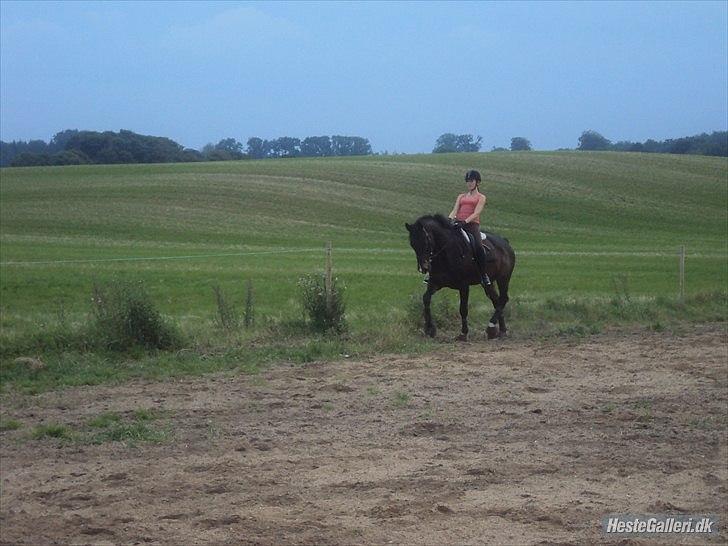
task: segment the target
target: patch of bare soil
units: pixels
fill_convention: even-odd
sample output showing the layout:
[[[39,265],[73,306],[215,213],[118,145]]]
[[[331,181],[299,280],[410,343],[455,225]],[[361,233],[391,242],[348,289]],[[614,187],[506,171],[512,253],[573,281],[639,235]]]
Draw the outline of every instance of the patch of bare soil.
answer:
[[[725,325],[702,326],[676,337],[663,333],[610,334],[576,342],[488,342],[464,344],[425,356],[395,356],[301,366],[279,365],[257,377],[220,375],[185,380],[70,389],[27,398],[5,397],[2,414],[25,424],[21,430],[2,432],[0,535],[2,544],[504,544],[620,542],[601,533],[601,518],[608,514],[690,513],[719,515],[720,536],[661,538],[657,542],[726,543],[728,520],[728,345]],[[58,422],[77,428],[105,411],[129,412],[142,408],[163,409],[175,433],[170,441],[133,447],[117,442],[96,445],[29,439],[27,429],[40,423]],[[636,537],[622,543],[654,545],[656,540]]]

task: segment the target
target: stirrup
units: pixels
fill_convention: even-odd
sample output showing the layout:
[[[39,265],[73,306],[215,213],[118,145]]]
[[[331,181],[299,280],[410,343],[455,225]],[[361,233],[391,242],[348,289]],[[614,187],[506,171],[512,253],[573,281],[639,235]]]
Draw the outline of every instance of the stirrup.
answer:
[[[430,276],[428,272],[424,277],[423,279],[423,283],[425,284],[429,284],[429,282]]]
[[[481,278],[481,284],[483,287],[487,287],[492,285],[492,283],[487,273],[483,273],[483,274]]]

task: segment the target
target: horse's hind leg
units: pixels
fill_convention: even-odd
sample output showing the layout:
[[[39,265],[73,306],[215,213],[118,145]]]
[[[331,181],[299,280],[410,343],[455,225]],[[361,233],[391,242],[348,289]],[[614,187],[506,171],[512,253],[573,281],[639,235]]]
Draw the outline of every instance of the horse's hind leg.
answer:
[[[507,335],[507,330],[504,315],[504,310],[509,300],[508,291],[509,283],[509,279],[499,279],[497,282],[500,294],[498,302],[498,310],[499,336],[503,337]]]
[[[499,295],[491,284],[484,288],[485,292],[489,299],[490,299],[495,310],[494,314],[490,318],[486,331],[488,339],[494,339],[497,335],[497,331],[496,327],[498,320],[499,315],[498,308],[498,303],[500,299]]]
[[[462,323],[460,336],[458,336],[457,340],[466,342],[469,330],[467,320],[468,314],[469,286],[464,285],[466,286],[460,288],[460,307],[461,323]]]

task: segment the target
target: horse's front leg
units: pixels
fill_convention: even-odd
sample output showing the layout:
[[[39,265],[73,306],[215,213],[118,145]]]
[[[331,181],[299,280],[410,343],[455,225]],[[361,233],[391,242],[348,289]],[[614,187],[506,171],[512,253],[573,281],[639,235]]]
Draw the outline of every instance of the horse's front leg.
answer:
[[[468,332],[469,332],[467,319],[468,313],[469,290],[469,286],[465,285],[464,287],[461,287],[459,291],[460,295],[460,307],[461,325],[461,334],[457,337],[458,341],[467,341]]]
[[[430,337],[434,337],[436,333],[436,327],[432,321],[431,310],[431,302],[432,296],[438,289],[433,286],[432,284],[428,284],[427,290],[423,296],[424,313],[425,327],[425,334]]]

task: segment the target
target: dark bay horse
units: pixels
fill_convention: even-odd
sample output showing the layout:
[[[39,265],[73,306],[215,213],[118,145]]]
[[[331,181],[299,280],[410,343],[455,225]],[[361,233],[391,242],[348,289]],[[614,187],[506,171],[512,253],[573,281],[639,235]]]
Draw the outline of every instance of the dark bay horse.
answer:
[[[418,270],[429,275],[427,290],[423,296],[425,329],[427,335],[434,337],[436,328],[432,321],[430,305],[433,294],[444,287],[458,290],[460,295],[460,313],[462,321],[462,330],[458,340],[466,340],[469,331],[467,322],[469,291],[470,285],[480,285],[480,276],[474,261],[473,247],[466,241],[460,229],[454,227],[449,219],[438,214],[422,216],[412,224],[405,224],[408,231],[410,243],[417,256]],[[515,264],[515,253],[507,240],[495,234],[486,232],[485,246],[488,257],[486,267],[490,279],[499,287],[497,292],[492,284],[483,289],[496,310],[490,319],[487,330],[488,338],[505,335],[507,330],[503,314],[504,309],[508,301],[508,287]]]

